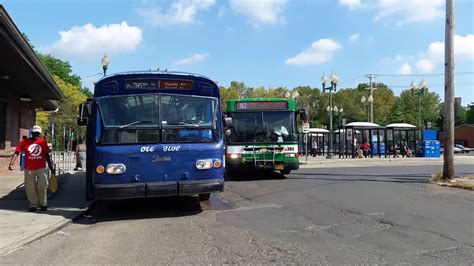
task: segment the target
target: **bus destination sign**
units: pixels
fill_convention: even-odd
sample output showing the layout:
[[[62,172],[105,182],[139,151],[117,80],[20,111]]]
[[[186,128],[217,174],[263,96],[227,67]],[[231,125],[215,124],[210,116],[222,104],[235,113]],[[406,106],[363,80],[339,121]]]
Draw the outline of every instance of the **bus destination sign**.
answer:
[[[188,80],[173,80],[151,79],[130,79],[124,81],[124,88],[132,90],[193,90],[193,82]]]
[[[283,101],[267,101],[263,102],[237,102],[236,105],[236,110],[240,111],[247,110],[287,110],[288,108],[288,103]]]
[[[165,89],[184,90],[192,90],[193,88],[193,83],[192,81],[184,80],[159,80],[159,84],[161,89]]]

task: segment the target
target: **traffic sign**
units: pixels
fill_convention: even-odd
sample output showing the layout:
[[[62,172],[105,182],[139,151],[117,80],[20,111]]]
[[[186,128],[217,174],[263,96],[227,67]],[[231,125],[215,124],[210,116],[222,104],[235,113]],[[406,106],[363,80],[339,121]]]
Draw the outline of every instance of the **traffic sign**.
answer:
[[[310,126],[309,123],[304,123],[303,126],[303,133],[309,133]]]

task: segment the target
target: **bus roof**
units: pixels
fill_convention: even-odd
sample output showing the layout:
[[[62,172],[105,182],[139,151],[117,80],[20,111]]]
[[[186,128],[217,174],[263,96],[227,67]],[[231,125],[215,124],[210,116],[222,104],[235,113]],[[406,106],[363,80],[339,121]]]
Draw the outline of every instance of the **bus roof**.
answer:
[[[171,71],[145,70],[141,70],[137,71],[130,71],[114,73],[103,77],[96,82],[99,83],[109,78],[123,76],[131,75],[144,74],[164,74],[180,76],[195,77],[207,79],[212,81],[210,78],[209,78],[205,76],[193,73],[187,72],[175,71]]]
[[[227,101],[227,111],[247,111],[247,110],[237,108],[237,103],[249,103],[256,102],[257,105],[252,107],[249,107],[248,111],[252,110],[254,111],[259,110],[268,110],[272,111],[281,110],[296,110],[296,100],[292,98],[272,98],[258,97],[256,98],[249,98],[231,99]],[[277,104],[258,104],[263,102],[267,102],[269,103],[274,102]],[[282,105],[277,105],[282,102],[287,103],[286,106]]]
[[[95,84],[94,97],[108,96],[113,95],[122,95],[160,92],[169,93],[175,93],[193,95],[198,95],[216,97],[220,96],[218,85],[210,79],[204,76],[196,74],[183,72],[157,71],[149,70],[151,71],[134,71],[115,73],[104,77]]]
[[[273,98],[261,97],[258,97],[254,98],[246,98],[234,99],[230,99],[229,101],[242,102],[246,102],[263,101],[286,101],[291,100],[293,99],[281,98]]]

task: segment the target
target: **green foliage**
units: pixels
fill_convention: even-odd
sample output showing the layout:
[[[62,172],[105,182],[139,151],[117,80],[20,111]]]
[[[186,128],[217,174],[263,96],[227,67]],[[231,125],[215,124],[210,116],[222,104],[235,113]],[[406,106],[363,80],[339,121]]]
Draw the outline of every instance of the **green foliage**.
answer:
[[[47,132],[47,137],[51,140],[51,123],[55,123],[56,133],[54,142],[57,149],[59,144],[62,143],[62,136],[63,128],[70,129],[74,132],[84,134],[85,128],[77,126],[78,106],[85,101],[87,97],[75,86],[62,80],[57,76],[52,76],[66,97],[59,102],[59,112],[51,113],[38,112],[37,119],[42,127],[49,130]]]
[[[424,96],[413,95],[409,89],[405,89],[401,94],[399,98],[399,103],[398,108],[400,109],[401,115],[398,120],[393,122],[403,122],[418,125],[418,101],[420,101],[421,110],[420,115],[422,124],[426,126],[426,122],[432,122],[432,128],[438,128],[441,126],[439,123],[440,110],[441,108],[439,95],[437,93],[433,92],[426,91]]]
[[[472,104],[468,105],[468,109],[466,113],[466,119],[465,123],[472,124],[474,124],[474,103],[470,103]]]
[[[299,95],[297,99],[297,107],[307,110],[311,127],[328,127],[329,121],[329,117],[327,109],[329,105],[329,92],[323,92],[318,88],[313,88],[309,86],[299,86],[292,89],[281,87],[273,89],[266,89],[263,87],[254,88],[248,87],[242,82],[233,81],[228,89],[222,86],[220,87],[223,104],[229,99],[243,97],[285,97],[286,92],[290,92],[297,91]],[[410,90],[403,91],[400,97],[396,97],[391,89],[386,85],[382,83],[375,83],[373,93],[374,122],[381,125],[385,125],[390,123],[403,122],[417,125],[418,109],[418,98],[412,94]],[[343,109],[342,113],[334,113],[333,120],[333,125],[336,129],[341,123],[342,118],[346,118],[347,123],[359,121],[368,121],[368,114],[369,106],[360,102],[363,96],[368,100],[370,93],[367,84],[361,83],[355,88],[351,88],[339,89],[333,93],[333,106],[337,106],[338,110]],[[422,114],[422,120],[425,125],[427,121],[432,121],[432,127],[437,128],[440,124],[442,109],[439,96],[435,93],[427,91],[420,99]],[[469,116],[469,111],[466,111],[466,121]],[[223,105],[224,109],[227,107]]]
[[[53,75],[58,76],[62,80],[66,82],[71,84],[76,87],[81,88],[82,86],[80,77],[78,75],[72,74],[72,67],[69,62],[61,60],[51,55],[43,55],[38,52],[38,56],[42,62],[46,67],[52,76]]]

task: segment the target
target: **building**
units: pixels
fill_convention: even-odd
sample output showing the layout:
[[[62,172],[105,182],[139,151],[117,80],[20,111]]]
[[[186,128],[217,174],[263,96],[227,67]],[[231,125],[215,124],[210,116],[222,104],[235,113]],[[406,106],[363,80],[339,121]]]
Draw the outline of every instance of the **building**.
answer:
[[[464,124],[456,127],[455,128],[454,138],[455,140],[455,144],[461,144],[466,147],[473,148],[474,148],[474,125],[472,124]],[[441,144],[444,144],[444,132],[441,132],[439,137]]]
[[[0,174],[5,173],[7,169],[10,158],[14,151],[15,147],[23,136],[28,136],[29,130],[36,122],[36,114],[37,110],[50,111],[58,110],[58,105],[57,101],[63,99],[64,95],[47,70],[36,55],[34,51],[15,24],[2,5],[0,5],[0,54],[1,58],[0,63]]]

